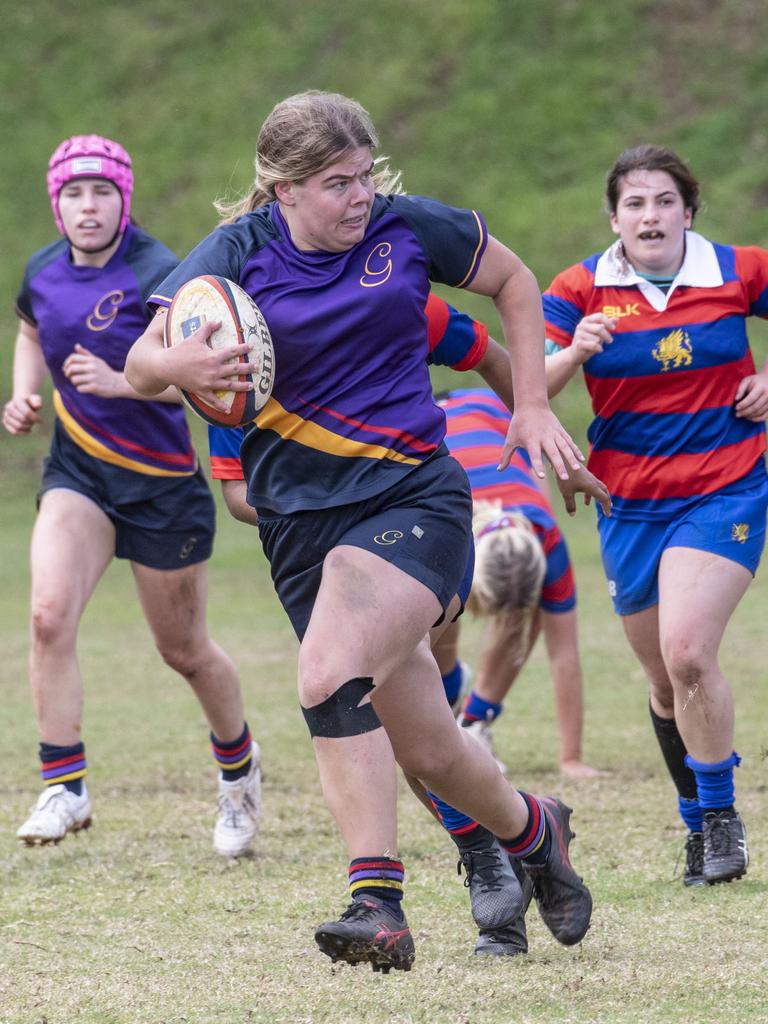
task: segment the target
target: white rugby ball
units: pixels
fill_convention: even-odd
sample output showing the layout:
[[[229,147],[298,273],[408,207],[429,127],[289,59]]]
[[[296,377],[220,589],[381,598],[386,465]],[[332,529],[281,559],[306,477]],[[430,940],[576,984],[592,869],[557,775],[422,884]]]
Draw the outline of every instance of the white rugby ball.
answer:
[[[239,375],[237,380],[253,382],[254,388],[248,391],[221,390],[216,394],[227,406],[226,412],[213,408],[195,393],[178,388],[182,398],[192,411],[208,423],[219,426],[238,427],[251,422],[269,399],[273,388],[275,364],[272,340],[267,323],[253,299],[235,282],[221,276],[206,275],[192,278],[177,291],[165,319],[164,340],[166,347],[173,347],[182,343],[206,321],[221,320],[221,326],[208,338],[208,343],[214,350],[240,344],[250,345],[250,353],[239,358],[240,363],[255,363],[257,370]]]

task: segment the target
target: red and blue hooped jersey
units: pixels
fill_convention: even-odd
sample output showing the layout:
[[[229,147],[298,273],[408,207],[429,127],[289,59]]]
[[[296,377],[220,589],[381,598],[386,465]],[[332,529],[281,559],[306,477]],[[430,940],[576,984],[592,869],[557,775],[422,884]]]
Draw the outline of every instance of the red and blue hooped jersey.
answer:
[[[584,363],[583,369],[595,416],[588,433],[591,448],[589,468],[612,491],[614,516],[639,519],[676,517],[690,502],[743,479],[764,477],[765,425],[735,417],[733,406],[738,383],[755,370],[746,330],[747,316],[768,317],[768,251],[759,248],[719,245],[688,230],[684,262],[667,294],[637,275],[622,259],[618,244],[558,274],[543,296],[547,338],[564,348],[570,345],[576,326],[585,315],[600,312],[619,320],[612,343]]]
[[[492,390],[482,389],[451,390],[438,401],[446,416],[447,431],[446,442],[451,453],[464,468],[469,478],[474,500],[500,501],[504,510],[519,510],[530,521],[541,544],[546,558],[546,568],[540,603],[542,610],[552,613],[563,613],[576,607],[575,582],[566,544],[557,524],[551,505],[538,486],[525,454],[518,450],[514,454],[507,469],[500,473],[497,467],[510,420],[510,412]]]
[[[427,360],[430,364],[448,366],[456,370],[465,371],[473,369],[485,354],[488,344],[488,331],[485,325],[458,311],[430,291],[425,307],[427,322],[428,355]],[[208,426],[208,434],[211,472],[213,479],[228,480],[241,480],[245,478],[240,458],[240,449],[245,432],[244,428],[229,428]]]
[[[16,304],[18,315],[38,330],[42,352],[54,384],[54,409],[70,439],[94,458],[138,473],[161,477],[191,475],[196,471],[197,463],[182,405],[126,398],[108,398],[81,392],[65,377],[62,367],[77,342],[110,365],[113,370],[122,371],[128,351],[150,321],[145,299],[153,287],[177,264],[177,259],[163,244],[129,224],[119,247],[103,268],[72,264],[68,240],[62,239],[35,254],[28,263]]]
[[[235,280],[256,300],[269,326],[275,348],[275,383],[272,396],[245,437],[241,451],[251,505],[284,513],[346,504],[379,494],[440,450],[445,432],[444,416],[433,401],[427,362],[429,346],[425,307],[431,280],[459,287],[468,286],[475,275],[487,243],[487,229],[476,211],[453,209],[431,199],[414,196],[377,196],[363,240],[342,253],[298,250],[274,201],[209,234],[149,298],[154,305],[168,305],[179,287],[194,276],[213,273]]]

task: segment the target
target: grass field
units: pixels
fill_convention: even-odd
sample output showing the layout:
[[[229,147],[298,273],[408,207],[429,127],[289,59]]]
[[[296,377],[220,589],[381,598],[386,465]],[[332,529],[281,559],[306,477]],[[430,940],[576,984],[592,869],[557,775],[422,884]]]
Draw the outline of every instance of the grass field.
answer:
[[[112,566],[86,615],[81,637],[94,828],[50,849],[23,850],[13,836],[38,792],[35,732],[26,681],[27,551],[43,436],[16,440],[0,435],[0,724],[0,1024],[243,1024],[247,1022],[441,1024],[583,1024],[768,1022],[765,965],[768,960],[768,695],[764,686],[768,584],[759,576],[726,634],[722,657],[737,693],[738,799],[749,828],[753,860],[747,878],[734,885],[689,892],[680,883],[682,831],[648,719],[644,684],[609,607],[590,510],[566,525],[578,575],[587,699],[585,756],[611,773],[594,783],[563,783],[558,777],[551,687],[542,653],[536,650],[497,728],[499,747],[519,786],[559,794],[575,806],[574,859],[596,896],[593,927],[580,948],[558,948],[532,911],[529,957],[496,964],[473,960],[474,931],[450,844],[407,791],[401,802],[401,852],[408,870],[408,915],[418,946],[412,974],[385,977],[330,964],[314,947],[312,928],[345,905],[345,857],[320,797],[309,740],[295,698],[295,641],[274,597],[254,536],[223,514],[211,575],[211,630],[240,666],[252,728],[262,744],[266,769],[264,827],[255,858],[224,863],[210,849],[216,783],[204,722],[186,686],[158,661],[138,610],[126,565]],[[611,241],[600,207],[602,175],[623,146],[651,140],[671,145],[690,159],[705,188],[699,229],[719,241],[768,244],[765,116],[768,62],[761,0],[578,0],[393,0],[378,7],[353,0],[230,2],[193,8],[182,0],[83,0],[69,7],[47,0],[0,2],[0,115],[7,144],[0,148],[0,316],[3,401],[9,389],[15,297],[27,257],[53,238],[43,167],[56,142],[72,133],[99,131],[119,138],[134,156],[137,178],[134,210],[148,229],[182,254],[213,226],[212,197],[249,185],[255,131],[274,101],[311,86],[346,91],[366,104],[408,189],[481,209],[495,233],[519,252],[545,285],[556,271]],[[567,393],[557,407],[583,441],[585,398]],[[477,654],[479,630],[466,625],[466,657]],[[488,317],[488,305],[466,295],[468,310]],[[768,350],[764,324],[757,351]]]
[[[521,787],[559,794],[575,807],[574,861],[592,888],[596,904],[592,928],[580,948],[559,948],[531,910],[529,957],[490,963],[473,959],[474,930],[450,844],[407,791],[401,799],[401,854],[407,865],[407,911],[418,948],[413,972],[382,977],[362,967],[334,966],[314,948],[313,927],[345,905],[345,857],[320,797],[310,745],[295,699],[295,642],[275,599],[254,535],[223,513],[211,578],[211,629],[241,668],[252,728],[262,743],[265,764],[264,825],[255,858],[224,862],[210,848],[216,786],[204,722],[189,692],[155,656],[132,594],[127,567],[115,563],[103,581],[83,623],[80,651],[87,687],[85,731],[94,811],[94,828],[55,847],[29,850],[16,845],[14,832],[37,794],[36,739],[25,678],[27,577],[26,556],[40,439],[12,446],[8,495],[1,509],[5,553],[0,563],[0,628],[3,731],[0,822],[0,1023],[7,1024],[241,1024],[248,1022],[390,1022],[394,1024],[507,1022],[768,1022],[765,976],[768,893],[766,794],[768,696],[763,685],[768,588],[758,577],[727,633],[722,656],[736,691],[738,748],[745,759],[737,778],[740,805],[749,828],[753,859],[747,878],[728,886],[686,891],[680,882],[682,832],[647,717],[645,687],[612,615],[598,563],[591,510],[565,523],[578,574],[587,699],[585,756],[611,774],[590,783],[562,782],[556,774],[556,740],[551,689],[542,652],[536,650],[497,727],[500,751]],[[480,632],[471,624],[465,632],[468,660],[476,653]]]

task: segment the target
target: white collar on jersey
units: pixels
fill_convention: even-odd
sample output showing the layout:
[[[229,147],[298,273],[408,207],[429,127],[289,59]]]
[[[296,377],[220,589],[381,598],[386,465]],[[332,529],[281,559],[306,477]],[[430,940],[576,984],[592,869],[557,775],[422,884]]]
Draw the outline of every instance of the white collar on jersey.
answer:
[[[595,286],[618,286],[637,285],[650,305],[657,311],[664,311],[675,289],[680,286],[707,287],[717,287],[723,284],[722,275],[713,244],[696,232],[687,229],[685,233],[685,255],[683,263],[666,295],[658,286],[638,275],[624,257],[622,244],[619,239],[600,256],[595,271]]]

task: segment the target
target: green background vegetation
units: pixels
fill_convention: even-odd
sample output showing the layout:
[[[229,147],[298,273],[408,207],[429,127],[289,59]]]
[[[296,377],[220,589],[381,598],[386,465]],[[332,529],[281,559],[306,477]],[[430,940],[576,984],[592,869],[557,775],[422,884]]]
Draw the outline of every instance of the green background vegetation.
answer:
[[[227,865],[209,850],[215,785],[205,727],[193,699],[153,652],[124,564],[111,567],[86,615],[79,649],[87,682],[86,725],[96,823],[91,833],[46,851],[17,849],[13,834],[36,794],[35,735],[25,678],[28,539],[37,477],[51,422],[48,405],[45,428],[26,440],[0,436],[2,551],[0,555],[0,758],[0,1021],[29,1024],[236,1024],[259,1021],[525,1022],[768,1021],[764,983],[768,830],[765,811],[768,703],[764,687],[766,587],[760,577],[732,623],[722,657],[736,691],[740,753],[739,792],[755,855],[748,877],[735,885],[687,892],[673,875],[683,836],[647,719],[643,683],[607,601],[589,512],[566,524],[579,580],[587,698],[586,757],[612,773],[596,783],[562,783],[557,776],[551,689],[542,652],[536,651],[498,726],[500,752],[524,787],[560,793],[576,806],[574,858],[596,894],[594,926],[580,949],[560,949],[532,913],[530,957],[498,964],[475,962],[469,910],[446,841],[407,794],[402,801],[402,853],[409,870],[409,916],[419,950],[413,974],[386,978],[331,965],[315,951],[311,928],[343,905],[344,856],[326,814],[294,693],[295,643],[273,596],[255,536],[220,514],[220,537],[211,572],[211,629],[241,667],[252,726],[263,743],[267,768],[264,833],[255,859]],[[689,160],[704,185],[700,230],[718,240],[768,246],[768,61],[762,0],[509,0],[394,0],[379,6],[336,0],[191,5],[177,0],[15,4],[0,0],[0,329],[0,396],[9,394],[14,300],[26,258],[55,236],[43,176],[48,155],[66,134],[96,131],[120,139],[135,157],[135,212],[144,225],[182,255],[215,224],[212,198],[248,187],[256,131],[274,101],[311,86],[348,92],[366,104],[408,189],[482,210],[493,233],[520,253],[544,285],[558,269],[604,247],[610,238],[601,208],[603,174],[622,147],[644,141],[668,143]],[[557,403],[561,416],[583,440],[586,398],[575,383]],[[472,295],[457,300],[497,329],[491,305]],[[467,623],[467,655],[477,653],[480,630]]]

